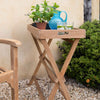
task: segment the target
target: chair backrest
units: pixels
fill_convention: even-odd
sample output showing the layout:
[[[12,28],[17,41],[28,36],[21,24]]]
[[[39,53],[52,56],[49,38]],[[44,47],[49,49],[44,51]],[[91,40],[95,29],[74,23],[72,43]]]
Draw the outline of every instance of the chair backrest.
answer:
[[[17,67],[18,66],[17,63],[18,63],[17,58],[18,53],[17,48],[20,44],[21,46],[21,42],[17,40],[11,39],[0,39],[0,43],[6,44],[10,45],[10,49],[11,63],[11,69],[13,70],[17,70],[16,66]]]
[[[6,44],[10,45],[10,49],[11,63],[11,70],[6,70],[6,69],[2,67],[2,69],[0,66],[0,82],[5,82],[9,83],[9,84],[11,87],[12,93],[11,91],[12,95],[12,100],[18,100],[18,59],[17,61],[18,57],[17,58],[18,54],[18,46],[21,45],[21,42],[17,41],[18,40],[6,39],[0,39],[0,43]]]

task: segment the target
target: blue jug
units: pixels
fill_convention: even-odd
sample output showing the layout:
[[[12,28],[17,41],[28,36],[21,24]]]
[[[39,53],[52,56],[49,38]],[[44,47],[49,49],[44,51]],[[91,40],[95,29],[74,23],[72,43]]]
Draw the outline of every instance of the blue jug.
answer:
[[[66,11],[61,11],[57,11],[57,13],[54,13],[54,14],[50,21],[49,20],[49,25],[50,29],[54,30],[57,29],[57,23],[67,22],[67,15]],[[63,20],[60,16],[60,14],[63,12],[66,14],[65,20]]]

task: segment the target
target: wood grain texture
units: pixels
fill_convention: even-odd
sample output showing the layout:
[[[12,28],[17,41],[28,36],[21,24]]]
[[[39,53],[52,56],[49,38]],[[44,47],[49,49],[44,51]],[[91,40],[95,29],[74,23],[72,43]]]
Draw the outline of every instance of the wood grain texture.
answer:
[[[10,51],[11,56],[10,54],[11,60],[11,70],[6,70],[5,68],[1,67],[0,66],[0,71],[2,71],[2,73],[0,73],[0,82],[6,82],[11,86],[12,100],[18,100],[18,46],[21,45],[21,42],[16,40],[8,39],[0,39],[0,43],[6,44],[10,45],[11,48]]]
[[[10,79],[12,75],[13,77],[13,71],[6,71],[8,72],[4,72],[0,74],[0,81],[1,83],[6,81],[6,82],[10,82],[12,80]],[[10,80],[10,81],[9,81],[9,80]]]
[[[43,91],[42,93],[40,86],[39,88],[38,80],[37,82],[36,77],[34,77],[35,84],[38,90],[40,97],[41,100],[45,100],[45,97],[43,95]]]
[[[18,100],[18,48],[13,46],[11,46],[11,69],[14,71],[13,76],[13,85],[14,85],[12,89],[12,100]]]
[[[84,34],[86,33],[84,29],[79,29],[65,30],[41,30],[31,25],[28,25],[27,28],[32,34],[35,38],[40,39],[48,39],[61,38],[85,38],[86,35]],[[65,32],[69,34],[59,35],[57,34],[60,32]]]
[[[40,67],[42,62],[45,57],[46,53],[45,49],[43,53],[42,52],[42,51],[40,47],[37,39],[32,35],[34,41],[36,45],[38,51],[40,55],[39,59],[40,59],[34,72],[28,85],[31,85],[33,83],[34,79],[33,79],[36,75]],[[51,38],[48,42],[48,45],[50,45],[52,40]],[[44,64],[44,63],[43,62],[43,64]],[[46,68],[46,70],[47,70],[47,69]]]
[[[21,42],[17,40],[11,39],[0,39],[0,43],[3,43],[8,44],[13,46],[17,46],[16,47],[21,45]]]
[[[70,96],[67,89],[65,83],[64,85],[64,81],[62,77],[64,77],[59,71],[59,70],[55,61],[49,47],[45,39],[43,40],[42,38],[41,42],[45,49],[51,63],[54,71],[56,75],[59,82],[59,87],[60,85],[64,95],[62,96],[64,96],[66,100],[70,100]],[[52,98],[54,98],[53,96]]]
[[[43,65],[44,65],[49,77],[55,84],[48,98],[48,100],[54,100],[54,97],[57,91],[57,89],[59,89],[66,100],[70,100],[70,96],[68,92],[67,88],[65,84],[65,80],[64,75],[67,69],[73,55],[78,44],[80,38],[85,38],[85,33],[86,33],[84,29],[80,29],[66,30],[41,30],[37,28],[32,26],[33,25],[28,25],[27,27],[29,31],[30,31],[33,38],[35,42],[37,48],[40,55],[39,57],[39,61],[35,71],[30,81],[31,85],[34,79],[34,77],[36,77],[36,73],[37,73],[40,67],[41,63],[43,63]],[[59,38],[64,40],[67,41],[72,44],[71,50],[70,51],[67,57],[63,66],[62,67],[61,71],[60,72],[53,56],[51,52],[50,47],[49,47],[53,39],[56,39],[54,38]],[[44,52],[43,53],[40,47],[38,42],[40,41],[44,48]],[[37,87],[40,95],[42,94],[42,92],[39,87],[38,85]],[[64,32],[67,34],[62,35],[58,35],[59,32]],[[36,80],[36,78],[35,79],[36,86],[38,84]],[[51,68],[48,67],[48,63],[51,67]],[[43,96],[41,96],[41,98],[42,99],[44,99]],[[70,40],[73,38],[75,40]],[[46,40],[49,39],[49,41]],[[47,56],[44,55],[48,54],[47,55]],[[47,57],[48,55],[48,59]]]
[[[63,66],[61,70],[62,75],[63,77],[65,73],[71,60],[74,53],[78,44],[79,40],[80,39],[75,39],[71,48],[69,52],[68,56],[67,56]]]

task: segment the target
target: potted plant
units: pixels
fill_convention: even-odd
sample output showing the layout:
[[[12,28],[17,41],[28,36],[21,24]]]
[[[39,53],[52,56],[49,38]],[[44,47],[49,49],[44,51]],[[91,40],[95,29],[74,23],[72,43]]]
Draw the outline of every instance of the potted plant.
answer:
[[[55,3],[54,2],[53,6],[48,5],[48,2],[45,0],[44,1],[41,5],[37,4],[35,5],[37,6],[32,6],[31,9],[31,14],[29,14],[29,17],[32,18],[33,22],[37,24],[35,25],[40,29],[45,29],[46,27],[47,22],[49,22],[49,21],[53,15],[53,14],[57,12],[56,8],[57,8],[60,6]]]

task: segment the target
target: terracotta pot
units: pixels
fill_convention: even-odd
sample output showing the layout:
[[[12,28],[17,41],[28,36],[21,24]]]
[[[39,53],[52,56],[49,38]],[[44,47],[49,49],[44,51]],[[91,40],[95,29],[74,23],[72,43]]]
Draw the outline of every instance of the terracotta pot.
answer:
[[[41,22],[37,23],[36,24],[37,28],[42,29],[46,29],[46,27],[47,23],[45,22],[39,23]]]

